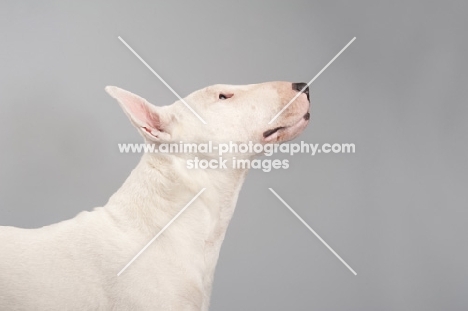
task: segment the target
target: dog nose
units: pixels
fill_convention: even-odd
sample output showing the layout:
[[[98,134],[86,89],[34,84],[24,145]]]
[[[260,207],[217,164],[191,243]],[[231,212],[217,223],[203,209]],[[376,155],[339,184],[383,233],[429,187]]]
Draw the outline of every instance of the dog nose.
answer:
[[[308,88],[307,83],[302,83],[303,82],[299,83],[292,83],[292,89],[299,92],[305,87],[306,87],[303,92],[304,93],[306,94],[308,100],[310,101],[309,96],[309,86]]]

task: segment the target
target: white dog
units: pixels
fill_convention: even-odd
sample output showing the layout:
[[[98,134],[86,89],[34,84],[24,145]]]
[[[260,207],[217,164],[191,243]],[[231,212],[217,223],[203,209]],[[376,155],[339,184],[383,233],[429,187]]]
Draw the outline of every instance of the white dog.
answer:
[[[38,229],[24,229],[0,226],[0,310],[208,310],[213,277],[221,245],[234,209],[247,169],[188,169],[186,163],[187,157],[210,157],[205,154],[176,154],[146,153],[120,189],[111,197],[106,205],[89,212],[82,212],[72,219]],[[309,95],[307,89],[271,124],[267,123],[306,85],[303,83],[272,82],[245,86],[214,85],[190,94],[185,100],[208,124],[203,124],[180,100],[169,106],[157,107],[136,95],[116,87],[106,87],[107,92],[119,102],[131,121],[148,143],[157,145],[179,141],[196,143],[247,142],[259,143],[288,141],[299,135],[309,122]],[[207,188],[153,244],[118,277],[117,273],[203,188]],[[237,155],[246,158],[254,155]]]

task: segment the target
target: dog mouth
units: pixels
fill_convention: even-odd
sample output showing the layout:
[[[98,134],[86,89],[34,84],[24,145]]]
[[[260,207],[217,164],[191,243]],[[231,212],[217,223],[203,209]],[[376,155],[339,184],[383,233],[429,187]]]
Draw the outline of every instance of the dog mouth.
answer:
[[[264,132],[263,135],[264,139],[267,140],[273,136],[276,133],[283,130],[287,129],[292,128],[305,121],[306,123],[310,118],[310,112],[307,112],[299,121],[294,124],[290,126],[282,126],[271,129]]]
[[[268,130],[263,133],[263,137],[266,138],[267,138],[275,133],[280,130],[286,128],[284,127],[276,127],[276,128]]]

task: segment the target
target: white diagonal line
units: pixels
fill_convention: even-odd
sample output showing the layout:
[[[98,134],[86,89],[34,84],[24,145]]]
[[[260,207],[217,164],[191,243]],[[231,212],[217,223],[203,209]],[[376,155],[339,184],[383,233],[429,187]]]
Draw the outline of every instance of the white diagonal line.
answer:
[[[136,57],[153,73],[153,74],[182,102],[196,117],[198,117],[203,124],[207,124],[201,116],[194,111],[191,106],[187,104],[185,100],[179,96],[171,86],[158,74],[136,53],[119,35],[118,38]]]
[[[340,261],[355,275],[357,275],[357,273],[339,256],[322,238],[304,221],[287,203],[271,188],[268,189],[288,208],[305,226],[323,243]]]
[[[190,205],[207,189],[203,188],[198,194],[193,197],[191,201],[187,203],[187,205],[181,210],[170,220],[168,224],[161,229],[158,234],[145,245],[141,251],[137,253],[133,259],[116,275],[119,276],[138,258],[155,240],[173,223]]]
[[[287,109],[292,102],[299,97],[306,88],[310,86],[321,73],[343,52],[356,38],[357,37],[354,37],[331,61],[313,78],[312,78],[302,90],[296,94],[290,102],[280,110],[277,114],[268,124],[270,124],[282,113]]]

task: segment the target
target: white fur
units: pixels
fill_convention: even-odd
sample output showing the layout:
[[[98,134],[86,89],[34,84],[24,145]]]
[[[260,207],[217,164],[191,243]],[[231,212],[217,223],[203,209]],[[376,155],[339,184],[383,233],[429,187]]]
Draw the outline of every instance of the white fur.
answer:
[[[145,154],[121,188],[111,197],[106,205],[89,212],[82,212],[72,219],[37,229],[24,229],[0,226],[0,310],[208,310],[214,272],[221,245],[234,210],[237,198],[247,170],[222,169],[218,170],[190,170],[186,168],[186,159],[197,155],[175,154],[171,155]],[[203,125],[180,101],[165,107],[153,106],[134,94],[115,87],[106,88],[109,94],[118,100],[127,115],[148,143],[185,142],[266,142],[263,134],[266,130],[281,126],[287,127],[270,136],[268,141],[282,142],[296,137],[309,122],[303,118],[309,107],[306,95],[302,95],[270,126],[268,122],[296,93],[288,82],[272,82],[255,85],[239,86],[216,85],[192,93],[185,99],[209,124]],[[120,277],[116,275],[150,239],[203,188],[207,189]],[[218,99],[221,92],[233,96],[225,100]]]

